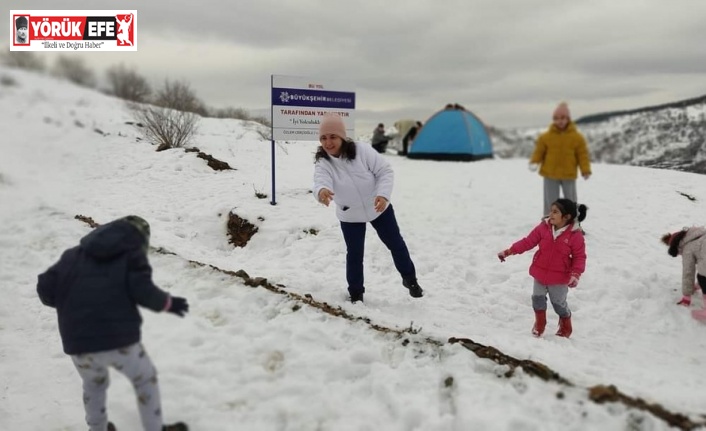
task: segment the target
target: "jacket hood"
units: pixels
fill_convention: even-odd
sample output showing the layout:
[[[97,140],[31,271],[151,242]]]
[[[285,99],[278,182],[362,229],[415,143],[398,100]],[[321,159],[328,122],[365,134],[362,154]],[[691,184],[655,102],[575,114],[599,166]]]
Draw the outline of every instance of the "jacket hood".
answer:
[[[147,240],[140,232],[137,228],[125,220],[121,219],[106,224],[99,227],[81,239],[80,244],[81,248],[89,255],[99,260],[108,260],[127,252],[147,246]]]
[[[699,226],[695,226],[689,228],[681,243],[681,249],[687,243],[698,239],[705,235],[706,235],[706,228]]]

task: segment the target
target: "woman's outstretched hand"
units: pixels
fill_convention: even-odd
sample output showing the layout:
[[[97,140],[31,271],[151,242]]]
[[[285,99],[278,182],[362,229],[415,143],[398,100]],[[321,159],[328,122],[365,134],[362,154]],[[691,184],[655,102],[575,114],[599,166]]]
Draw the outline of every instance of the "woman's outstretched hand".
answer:
[[[333,198],[334,194],[333,192],[325,188],[324,188],[319,191],[318,199],[319,201],[320,202],[326,206],[329,206],[329,204]]]
[[[383,212],[386,207],[388,202],[387,199],[381,196],[376,196],[374,201],[375,209],[378,212]]]

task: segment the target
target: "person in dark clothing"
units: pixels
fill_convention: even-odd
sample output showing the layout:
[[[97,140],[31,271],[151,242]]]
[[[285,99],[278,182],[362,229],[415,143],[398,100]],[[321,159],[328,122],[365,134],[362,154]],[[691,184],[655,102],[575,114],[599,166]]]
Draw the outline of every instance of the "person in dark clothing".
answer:
[[[130,379],[136,392],[141,419],[145,431],[187,431],[188,427],[182,423],[162,425],[161,404],[156,370],[140,341],[142,319],[138,309],[139,305],[157,312],[167,311],[183,317],[188,310],[186,298],[171,296],[152,282],[152,270],[147,258],[150,232],[149,224],[139,216],[127,216],[99,227],[81,239],[79,245],[65,251],[58,262],[38,276],[37,292],[42,303],[57,310],[58,324],[64,352],[70,356],[83,382],[83,392],[86,421],[91,431],[116,430],[115,426],[107,421],[106,394],[109,383],[108,367],[112,366]]]
[[[391,137],[385,135],[385,127],[383,123],[381,123],[374,129],[372,138],[371,143],[374,149],[379,153],[385,153],[387,146]]]
[[[417,121],[415,125],[410,129],[404,137],[402,142],[403,148],[399,155],[407,155],[409,147],[419,132],[422,127],[422,122]]]

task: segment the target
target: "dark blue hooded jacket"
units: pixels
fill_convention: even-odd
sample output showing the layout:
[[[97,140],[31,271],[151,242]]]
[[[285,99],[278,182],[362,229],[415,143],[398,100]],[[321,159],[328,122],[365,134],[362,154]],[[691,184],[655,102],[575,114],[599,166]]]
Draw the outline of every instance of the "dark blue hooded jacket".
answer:
[[[65,251],[59,261],[38,277],[37,292],[43,304],[57,309],[58,321],[64,352],[70,355],[117,349],[140,341],[140,328],[142,321],[137,304],[156,311],[163,311],[170,296],[154,285],[151,275],[152,271],[146,255],[148,240],[136,227],[122,218],[99,227],[81,239],[80,245]]]

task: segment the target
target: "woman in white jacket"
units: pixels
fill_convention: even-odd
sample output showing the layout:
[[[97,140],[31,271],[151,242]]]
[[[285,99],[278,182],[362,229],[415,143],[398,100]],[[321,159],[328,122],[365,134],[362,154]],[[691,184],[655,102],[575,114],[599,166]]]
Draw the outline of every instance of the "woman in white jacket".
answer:
[[[314,185],[313,189],[314,197],[321,203],[328,206],[332,200],[336,205],[336,212],[347,248],[346,265],[346,275],[351,302],[362,301],[365,290],[363,264],[366,224],[370,222],[380,238],[390,251],[396,268],[402,278],[402,283],[408,290],[412,297],[418,298],[423,296],[423,291],[417,281],[415,268],[406,245],[400,233],[392,206],[389,202],[393,186],[394,174],[388,162],[369,145],[357,144],[346,137],[345,123],[339,115],[327,115],[321,120],[319,133],[321,146],[317,150],[315,157]]]

